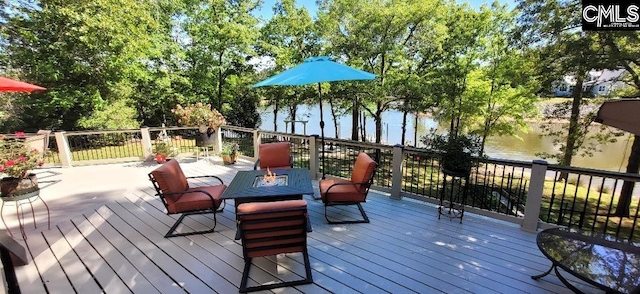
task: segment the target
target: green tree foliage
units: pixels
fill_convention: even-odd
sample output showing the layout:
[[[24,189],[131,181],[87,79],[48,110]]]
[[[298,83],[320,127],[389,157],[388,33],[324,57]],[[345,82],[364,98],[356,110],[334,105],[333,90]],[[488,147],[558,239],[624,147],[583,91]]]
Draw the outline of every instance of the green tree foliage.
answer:
[[[19,103],[23,106],[22,119],[26,127],[75,129],[80,118],[97,110],[96,105],[115,102],[120,99],[127,99],[131,96],[120,96],[133,92],[121,90],[133,87],[132,81],[145,67],[144,61],[153,54],[155,32],[158,28],[158,23],[154,16],[158,9],[157,3],[150,1],[116,1],[110,0],[88,1],[58,1],[47,0],[39,2],[39,8],[26,5],[18,8],[20,12],[6,18],[7,25],[2,30],[7,45],[4,49],[8,57],[5,66],[7,70],[18,72],[20,77],[48,87],[47,91],[29,96]]]
[[[258,7],[259,2],[255,0],[244,0],[232,1],[218,0],[210,1],[186,0],[187,6],[184,22],[186,57],[187,74],[190,79],[192,85],[191,89],[196,96],[182,103],[202,102],[209,103],[219,110],[223,110],[223,103],[234,100],[236,93],[231,92],[228,84],[228,77],[246,75],[252,68],[245,63],[250,57],[255,55],[253,47],[256,43],[259,33],[257,26],[258,20],[250,13]]]
[[[283,0],[276,3],[274,7],[274,15],[261,30],[261,35],[258,46],[260,54],[274,61],[274,67],[266,72],[266,76],[271,76],[304,62],[305,59],[319,54],[319,40],[316,30],[316,25],[305,7],[296,7],[294,0]],[[283,88],[277,87],[266,87],[259,89],[264,95],[267,105],[272,106],[274,110],[274,126],[276,126],[278,108],[285,107],[289,110],[289,120],[297,120],[297,110],[299,105],[303,103],[318,103],[317,96],[317,84],[304,87],[298,87]],[[295,132],[295,124],[293,124],[291,132]]]

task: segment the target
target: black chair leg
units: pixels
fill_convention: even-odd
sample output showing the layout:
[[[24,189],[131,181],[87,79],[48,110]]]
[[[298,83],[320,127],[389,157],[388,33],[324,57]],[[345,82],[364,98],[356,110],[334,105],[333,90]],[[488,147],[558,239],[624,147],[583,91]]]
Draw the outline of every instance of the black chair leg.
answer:
[[[305,265],[306,276],[304,279],[273,284],[264,285],[249,287],[247,287],[247,282],[252,261],[252,259],[250,258],[245,259],[245,264],[242,278],[239,290],[242,293],[274,289],[274,288],[289,287],[307,284],[313,283],[313,279],[311,271],[310,262],[307,250],[304,250],[303,254]]]
[[[194,235],[197,234],[204,234],[214,232],[214,230],[217,224],[216,213],[216,211],[206,211],[202,212],[198,211],[199,212],[189,212],[183,213],[180,217],[176,222],[165,235],[164,237],[167,238],[182,236]],[[208,230],[199,231],[195,231],[183,233],[179,233],[175,234],[173,233],[183,220],[185,216],[197,214],[205,214],[207,213],[213,213],[214,220],[214,224],[212,228]]]
[[[331,204],[329,205],[325,204],[324,212],[325,216],[325,218],[329,224],[343,224],[364,223],[368,223],[370,222],[368,217],[366,213],[361,205],[359,202],[354,204],[358,206],[358,208],[363,218],[362,220],[346,221],[336,221],[330,220],[327,214],[327,208],[328,206],[347,205],[353,205],[353,203],[347,204]]]

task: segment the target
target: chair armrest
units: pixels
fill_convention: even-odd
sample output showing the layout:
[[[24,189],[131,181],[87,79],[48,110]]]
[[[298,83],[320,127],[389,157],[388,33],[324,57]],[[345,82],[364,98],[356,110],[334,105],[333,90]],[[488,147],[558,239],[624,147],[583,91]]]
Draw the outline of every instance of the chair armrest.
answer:
[[[211,177],[217,179],[222,184],[224,184],[223,180],[217,176],[213,175],[204,175],[202,176],[196,176],[186,177],[187,179],[191,179],[202,178]]]
[[[356,183],[350,182],[338,182],[340,183],[335,183],[328,187],[326,191],[325,192],[325,199],[329,199],[329,191],[335,186],[354,185],[352,186],[361,185],[369,185],[369,182],[365,182],[359,183],[361,182]]]
[[[256,170],[257,170],[260,162],[260,159],[258,159],[254,164],[254,165],[253,169]]]

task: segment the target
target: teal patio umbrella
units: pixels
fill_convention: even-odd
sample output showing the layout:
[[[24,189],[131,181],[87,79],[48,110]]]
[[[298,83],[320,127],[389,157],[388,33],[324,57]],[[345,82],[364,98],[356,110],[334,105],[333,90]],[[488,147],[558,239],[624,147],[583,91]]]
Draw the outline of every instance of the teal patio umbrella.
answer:
[[[306,58],[303,63],[253,85],[253,87],[272,86],[297,86],[318,83],[318,90],[320,106],[320,120],[322,153],[322,167],[323,171],[322,178],[325,178],[325,165],[324,155],[325,151],[324,138],[324,127],[321,88],[320,83],[327,82],[365,80],[374,80],[376,76],[368,72],[360,70],[332,61],[331,57],[323,56]]]

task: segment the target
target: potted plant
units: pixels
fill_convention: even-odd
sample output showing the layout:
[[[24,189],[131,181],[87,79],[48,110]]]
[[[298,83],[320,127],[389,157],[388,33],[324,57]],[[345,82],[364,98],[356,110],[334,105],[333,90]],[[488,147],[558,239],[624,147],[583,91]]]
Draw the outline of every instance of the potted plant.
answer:
[[[156,160],[158,163],[162,163],[166,162],[167,158],[173,156],[173,148],[169,143],[162,141],[160,141],[155,143],[154,148],[154,152]]]
[[[459,134],[454,136],[447,134],[437,134],[433,133],[423,138],[423,142],[430,150],[441,155],[441,162],[440,166],[445,174],[463,177],[468,177],[474,164],[474,158],[481,157],[480,151],[481,149],[479,137],[466,134]]]
[[[223,160],[224,164],[233,164],[236,162],[239,155],[240,154],[239,149],[239,145],[236,143],[229,142],[225,142],[222,147],[220,154]]]
[[[43,155],[36,149],[31,148],[24,141],[24,133],[16,133],[16,138],[12,140],[6,140],[0,135],[0,173],[7,175],[0,180],[0,197],[14,197],[29,194],[39,191],[36,174],[30,172],[30,170],[43,165]]]
[[[182,107],[179,103],[171,112],[178,116],[178,123],[185,126],[198,127],[201,134],[200,138],[196,138],[196,146],[200,147],[204,146],[215,145],[215,130],[226,123],[224,116],[215,109],[211,108],[210,104],[197,103]]]

